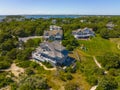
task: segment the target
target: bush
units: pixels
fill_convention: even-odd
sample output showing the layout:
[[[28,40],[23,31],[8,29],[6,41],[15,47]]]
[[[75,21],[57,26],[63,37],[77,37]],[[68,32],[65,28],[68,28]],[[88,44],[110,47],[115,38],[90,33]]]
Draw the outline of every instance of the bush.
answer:
[[[35,68],[41,65],[39,65],[39,64],[35,62],[31,62],[30,65],[31,68]]]
[[[102,57],[102,58],[103,59],[99,60],[103,67],[105,67],[108,71],[110,68],[119,69],[120,67],[120,55],[116,53],[105,53]]]
[[[62,81],[72,80],[73,78],[73,76],[69,73],[65,73],[61,71],[59,76]]]
[[[68,74],[65,75],[66,79],[68,80],[72,80],[73,78],[73,76],[72,75],[68,73]]]
[[[62,40],[62,45],[66,47],[67,50],[71,51],[75,49],[79,44],[79,43],[71,34],[70,32],[70,35],[65,35],[63,42]]]
[[[53,68],[53,67],[50,63],[45,61],[46,62],[41,62],[48,68]]]
[[[65,87],[65,90],[80,90],[78,88],[80,87],[75,83],[69,82],[65,85],[64,89]]]
[[[12,64],[6,61],[2,61],[4,62],[0,62],[0,69],[6,69],[10,67],[11,65]]]
[[[31,69],[29,68],[28,67],[25,71],[27,75],[33,75],[34,73],[35,72]]]
[[[13,83],[13,80],[9,77],[7,77],[5,76],[9,74],[6,73],[0,73],[0,88],[3,87],[4,87],[10,84],[11,83]]]
[[[0,69],[6,69],[10,67],[12,62],[12,61],[8,59],[10,58],[5,57],[0,57]]]
[[[29,60],[31,56],[31,54],[33,50],[34,49],[28,48],[27,49],[21,50],[19,52],[16,57],[17,57],[18,60],[24,60],[22,61],[26,60]]]
[[[119,73],[116,69],[112,68],[114,69],[111,68],[109,71],[109,74],[113,76],[118,76],[119,74]]]
[[[65,72],[71,73],[75,73],[76,72],[76,68],[72,68],[72,66],[68,67],[65,69]]]
[[[87,77],[87,80],[90,84],[91,85],[93,86],[98,84],[98,81],[96,77],[94,76],[91,76]]]
[[[22,61],[18,63],[17,66],[24,68],[26,68],[30,67],[31,61]]]
[[[18,90],[47,90],[49,87],[47,83],[47,80],[46,79],[39,76],[31,76],[26,78],[25,78],[19,82],[18,86]]]
[[[35,47],[39,46],[39,45],[41,41],[41,39],[37,38],[33,39],[30,39],[25,43],[25,47],[28,47],[26,48],[31,47]]]
[[[107,77],[103,77],[100,82],[96,90],[113,90],[117,89],[118,85],[118,84],[115,79],[109,76],[105,76]]]

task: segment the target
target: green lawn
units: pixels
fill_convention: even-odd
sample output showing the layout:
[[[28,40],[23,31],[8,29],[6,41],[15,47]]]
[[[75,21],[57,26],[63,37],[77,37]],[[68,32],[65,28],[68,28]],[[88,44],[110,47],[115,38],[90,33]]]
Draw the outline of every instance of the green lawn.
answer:
[[[103,53],[110,52],[115,52],[120,53],[120,52],[117,48],[117,44],[113,42],[109,41],[111,40],[104,39],[98,36],[96,37],[95,37],[89,40],[79,40],[79,43],[82,45],[80,45],[79,49],[82,49],[80,47],[83,46],[87,49],[85,50],[81,50],[84,52],[90,55],[99,56],[99,55],[103,55]]]

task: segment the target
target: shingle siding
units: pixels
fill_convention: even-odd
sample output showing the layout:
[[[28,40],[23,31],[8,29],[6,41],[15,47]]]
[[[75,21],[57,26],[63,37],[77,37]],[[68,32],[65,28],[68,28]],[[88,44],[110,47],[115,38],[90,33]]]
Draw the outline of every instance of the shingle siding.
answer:
[[[75,38],[79,39],[80,38],[88,38],[92,36],[95,36],[95,34],[92,29],[88,28],[83,28],[85,29],[79,29],[72,32],[72,34],[73,34]]]

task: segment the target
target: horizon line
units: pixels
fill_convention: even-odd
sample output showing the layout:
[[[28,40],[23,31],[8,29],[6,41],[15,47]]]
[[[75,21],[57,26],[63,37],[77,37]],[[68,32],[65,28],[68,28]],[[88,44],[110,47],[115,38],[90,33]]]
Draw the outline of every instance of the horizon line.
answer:
[[[120,16],[120,14],[0,14],[0,16],[17,16],[18,15],[23,16],[26,15],[24,16],[29,15],[71,15],[84,16]]]

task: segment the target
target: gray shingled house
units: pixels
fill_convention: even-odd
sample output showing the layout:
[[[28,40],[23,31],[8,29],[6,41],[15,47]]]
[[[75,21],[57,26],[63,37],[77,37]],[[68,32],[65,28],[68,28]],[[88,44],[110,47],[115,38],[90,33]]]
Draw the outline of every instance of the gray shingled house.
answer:
[[[72,31],[73,36],[77,39],[87,39],[92,36],[96,36],[95,35],[94,31],[90,28],[85,28],[83,29],[79,29]]]
[[[63,36],[63,31],[61,27],[57,26],[53,26],[55,25],[51,26],[50,25],[50,30],[46,31],[44,31],[43,39],[44,38],[46,40],[54,40],[52,41],[57,40],[62,40]]]
[[[49,42],[46,41],[42,43],[41,42],[40,46],[36,49],[37,50],[32,53],[32,58],[37,60],[40,61],[45,62],[45,61],[50,63],[55,66],[57,65],[61,65],[67,60],[68,56],[68,51],[64,48],[66,47],[64,47],[60,44],[61,43],[57,41]]]

